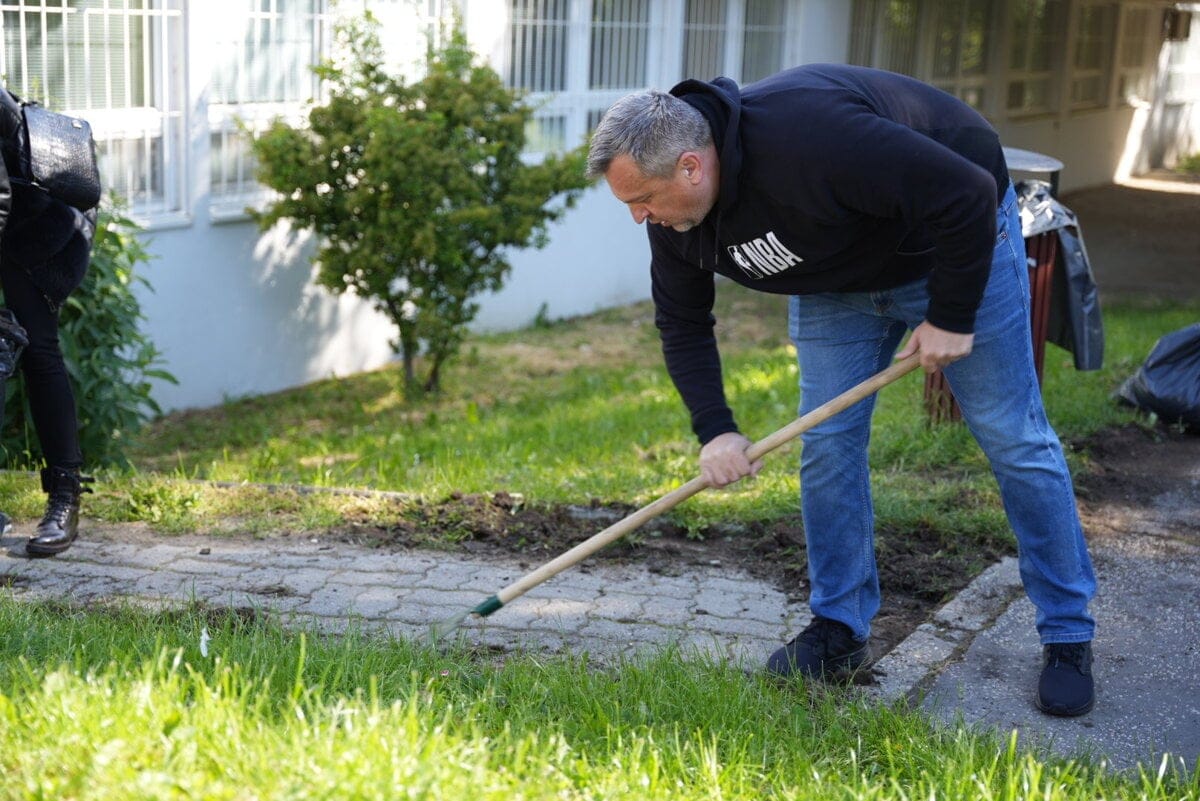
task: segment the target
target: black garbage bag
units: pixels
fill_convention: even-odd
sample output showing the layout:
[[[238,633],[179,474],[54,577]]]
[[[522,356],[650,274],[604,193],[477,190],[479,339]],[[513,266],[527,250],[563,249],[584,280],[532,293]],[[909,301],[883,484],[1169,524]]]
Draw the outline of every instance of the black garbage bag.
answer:
[[[1051,195],[1049,182],[1031,179],[1015,183],[1023,235],[1026,239],[1052,231],[1058,238],[1056,262],[1052,280],[1049,316],[1046,335],[1046,340],[1074,354],[1074,368],[1081,371],[1099,370],[1103,366],[1104,344],[1104,330],[1098,291],[1085,246],[1081,227],[1075,214]]]
[[[1157,341],[1143,365],[1117,390],[1117,399],[1129,405],[1156,414],[1161,421],[1171,424],[1180,423],[1192,430],[1200,431],[1200,322],[1163,336]]]

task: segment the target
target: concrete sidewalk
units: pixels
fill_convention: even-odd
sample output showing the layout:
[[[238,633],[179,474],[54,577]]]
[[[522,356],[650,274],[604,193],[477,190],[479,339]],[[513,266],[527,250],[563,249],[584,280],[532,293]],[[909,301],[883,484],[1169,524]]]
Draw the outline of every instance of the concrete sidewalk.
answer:
[[[1093,537],[1090,543],[1099,589],[1091,608],[1098,625],[1094,645],[1097,702],[1094,711],[1078,719],[1058,719],[1041,714],[1033,704],[1033,692],[1042,663],[1034,625],[1035,609],[1021,593],[968,644],[964,652],[948,662],[922,692],[923,706],[949,723],[960,720],[1006,732],[1017,730],[1024,741],[1062,755],[1089,753],[1105,757],[1113,767],[1128,769],[1140,763],[1156,771],[1164,753],[1172,753],[1174,765],[1200,771],[1200,437],[1184,463],[1178,464],[1179,489],[1162,494],[1147,508],[1121,508],[1121,536]]]

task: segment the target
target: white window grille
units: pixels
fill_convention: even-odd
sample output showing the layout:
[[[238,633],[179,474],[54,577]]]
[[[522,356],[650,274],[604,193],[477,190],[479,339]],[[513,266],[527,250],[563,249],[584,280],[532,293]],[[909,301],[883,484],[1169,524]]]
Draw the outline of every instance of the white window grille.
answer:
[[[1006,107],[1009,114],[1015,116],[1050,113],[1056,110],[1059,102],[1058,72],[1062,67],[1062,56],[1066,43],[1066,2],[1062,0],[1017,0],[1014,7],[1010,32],[1010,52]]]
[[[993,15],[993,0],[937,0],[932,9],[934,16],[931,26],[933,41],[929,79],[932,84],[960,98],[977,109],[982,110],[986,107],[987,72],[992,38],[991,22]]]
[[[740,82],[745,83],[756,81],[775,73],[781,68],[783,59],[786,9],[782,0],[746,0]]]
[[[214,54],[208,109],[210,140],[210,201],[214,218],[242,216],[245,207],[264,200],[267,192],[256,181],[250,137],[262,132],[276,117],[296,126],[304,123],[305,104],[319,97],[320,84],[311,67],[319,62],[328,51],[332,23],[323,0],[237,0],[222,7],[228,16],[218,28],[223,34],[212,45]]]
[[[727,0],[686,0],[683,32],[683,56],[682,75],[708,80],[725,73],[727,21],[728,17]]]
[[[1110,2],[1098,3],[1086,3],[1079,8],[1077,25],[1074,38],[1074,54],[1071,81],[1071,108],[1076,109],[1095,108],[1107,105],[1109,84],[1116,37],[1117,6]]]
[[[637,89],[645,86],[647,82],[648,41],[650,32],[650,0],[593,0],[592,12],[589,89],[597,90],[616,89]]]
[[[7,87],[17,94],[89,120],[92,127],[105,191],[128,202],[130,213],[144,222],[168,221],[187,216],[187,145],[185,120],[183,15],[182,0],[28,0],[0,3],[1,60]]]
[[[570,0],[511,0],[511,18],[509,36],[509,62],[506,74],[508,85],[534,92],[561,92],[567,88],[568,51],[570,28]]]
[[[649,86],[668,87],[684,77],[708,79],[724,74],[743,83],[781,70],[788,25],[787,0],[684,0],[678,5],[651,0],[507,0],[508,26],[504,38],[505,52],[502,72],[508,86],[526,90],[536,111],[528,132],[527,150],[533,154],[576,146],[593,129],[608,106],[625,93]]]
[[[682,48],[682,76],[703,79],[723,75],[734,78],[744,85],[768,76],[783,68],[787,8],[783,0],[685,0]]]
[[[1118,100],[1126,104],[1150,99],[1153,93],[1155,72],[1161,38],[1159,21],[1162,17],[1162,9],[1154,6],[1131,6],[1123,10],[1120,51],[1117,74],[1118,86]]]

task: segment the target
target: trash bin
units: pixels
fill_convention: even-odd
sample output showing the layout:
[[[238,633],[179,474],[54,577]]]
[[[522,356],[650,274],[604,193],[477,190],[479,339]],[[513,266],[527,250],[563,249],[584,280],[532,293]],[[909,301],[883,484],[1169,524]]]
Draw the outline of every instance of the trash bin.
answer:
[[[1052,157],[1013,148],[1004,148],[1010,171],[1049,174],[1050,181],[1030,180],[1016,182],[1030,279],[1030,328],[1035,368],[1040,383],[1043,376],[1045,345],[1048,340],[1074,352],[1077,370],[1100,369],[1103,352],[1103,332],[1096,289],[1076,219],[1072,213],[1055,200],[1061,163]],[[932,422],[961,420],[961,413],[943,374],[938,371],[926,376],[924,397],[926,409]]]
[[[1044,232],[1025,238],[1025,243],[1030,285],[1030,300],[1031,334],[1034,362],[1039,384],[1042,380],[1045,350],[1050,312],[1053,276],[1058,249],[1058,241],[1054,232]],[[924,399],[927,410],[932,422],[955,421],[961,420],[961,412],[945,377],[941,370],[926,375]]]

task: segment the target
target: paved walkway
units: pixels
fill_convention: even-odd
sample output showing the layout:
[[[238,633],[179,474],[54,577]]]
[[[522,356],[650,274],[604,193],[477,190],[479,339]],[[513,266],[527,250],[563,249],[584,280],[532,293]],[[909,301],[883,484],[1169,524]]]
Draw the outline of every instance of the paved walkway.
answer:
[[[1022,593],[1015,558],[992,566],[877,663],[865,693],[887,701],[907,696],[953,726],[961,720],[1002,732],[1019,731],[1022,740],[1061,754],[1100,752],[1119,768],[1156,763],[1164,750],[1194,767],[1200,752],[1200,504],[1173,504],[1170,514],[1139,518],[1127,538],[1092,544],[1102,589],[1094,609],[1103,633],[1096,643],[1099,702],[1095,711],[1080,719],[1055,719],[1039,714],[1031,703],[1040,658],[1031,605]],[[81,603],[121,600],[152,606],[198,601],[220,607],[252,608],[288,624],[335,632],[354,625],[400,637],[427,637],[433,624],[455,618],[527,571],[515,564],[438,552],[389,553],[349,545],[296,542],[191,539],[150,544],[86,538],[54,559],[27,559],[22,538],[0,539],[0,584],[19,599],[65,599]],[[568,570],[484,619],[467,618],[458,632],[471,644],[492,649],[587,653],[600,662],[670,645],[756,670],[771,651],[809,622],[807,609],[756,578],[715,567],[665,576],[639,566],[592,565]],[[1200,457],[1194,468],[1196,496],[1200,500]]]
[[[29,559],[24,554],[24,538],[0,538],[0,582],[19,599],[66,599],[82,603],[118,600],[147,604],[201,602],[270,613],[286,624],[339,632],[352,624],[402,637],[428,637],[433,624],[456,617],[528,571],[511,562],[506,564],[437,552],[388,553],[341,544],[195,540],[146,544],[83,538],[65,553],[51,559]],[[667,577],[640,566],[601,566],[569,569],[484,619],[468,618],[458,630],[469,643],[489,648],[584,652],[603,660],[670,645],[753,669],[759,668],[768,654],[809,622],[807,606],[788,602],[785,594],[757,579],[720,568],[693,569]],[[1011,558],[989,570],[910,637],[875,665],[876,684],[866,691],[889,699],[904,696],[932,676],[932,671],[999,614],[1020,588]]]
[[[352,622],[397,636],[425,637],[434,623],[454,618],[527,572],[515,564],[434,552],[391,553],[339,544],[221,541],[164,542],[151,545],[83,539],[54,559],[27,559],[23,539],[1,539],[0,584],[8,584],[19,598],[67,598],[83,602],[119,598],[135,601],[196,601],[270,611],[291,624],[311,624],[323,630],[341,631]],[[460,628],[469,641],[486,647],[551,651],[586,649],[602,659],[630,654],[640,648],[675,643],[726,659],[757,663],[790,632],[807,624],[807,608],[788,603],[783,593],[754,579],[717,570],[663,576],[637,567],[576,569],[538,587],[484,620],[469,618]]]

